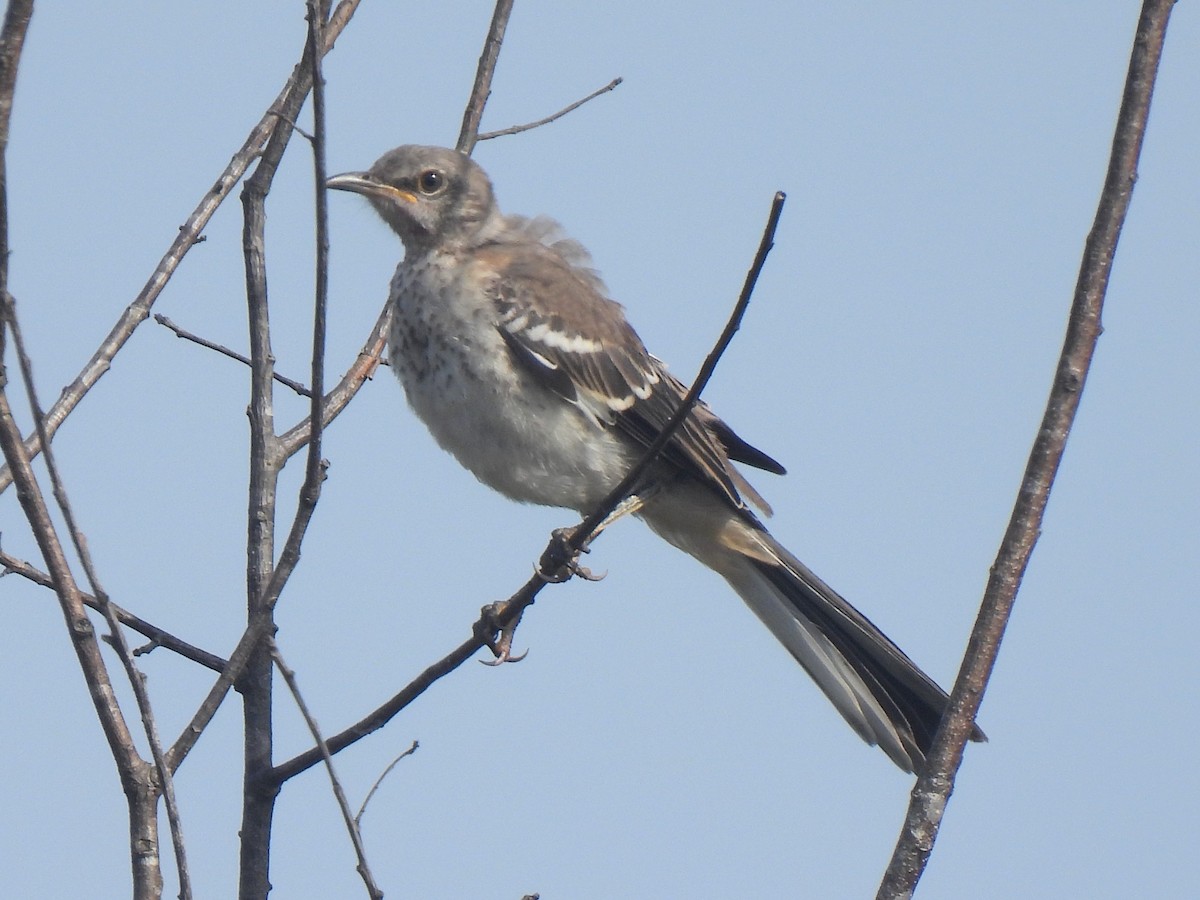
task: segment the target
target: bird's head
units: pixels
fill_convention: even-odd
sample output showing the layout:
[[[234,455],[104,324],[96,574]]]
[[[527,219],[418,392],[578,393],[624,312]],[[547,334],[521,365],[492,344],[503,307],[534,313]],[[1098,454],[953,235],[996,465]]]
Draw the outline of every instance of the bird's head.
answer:
[[[467,156],[455,150],[438,147],[407,145],[389,151],[364,172],[351,172],[333,176],[325,182],[328,188],[358,193],[366,197],[378,213],[396,232],[409,250],[433,246],[473,245],[487,240],[491,232],[501,227],[503,220],[496,207],[490,181],[482,169]]]

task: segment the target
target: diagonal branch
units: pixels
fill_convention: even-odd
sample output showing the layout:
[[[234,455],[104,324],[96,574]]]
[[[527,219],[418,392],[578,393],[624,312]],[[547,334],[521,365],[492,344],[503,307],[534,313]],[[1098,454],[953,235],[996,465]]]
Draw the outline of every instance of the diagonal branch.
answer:
[[[295,673],[285,663],[276,644],[271,641],[271,655],[276,667],[283,678],[315,742],[328,773],[335,799],[341,812],[358,861],[357,869],[364,882],[369,897],[373,900],[382,900],[384,895],[375,882],[366,857],[360,826],[360,818],[351,812],[343,787],[334,767],[332,757],[318,726],[300,692]]]
[[[877,900],[895,900],[912,896],[932,849],[978,707],[991,674],[1017,592],[1040,531],[1044,512],[1078,407],[1101,327],[1101,312],[1120,232],[1130,203],[1155,80],[1173,0],[1145,0],[1136,34],[1106,178],[1079,272],[1062,352],[1040,428],[1037,432],[1010,521],[991,572],[973,632],[941,726],[913,791],[904,826],[877,895]]]
[[[220,657],[192,645],[161,628],[141,618],[110,600],[106,603],[118,622],[148,638],[150,643],[146,647],[134,649],[131,653],[135,656],[143,655],[156,647],[162,647],[214,671],[219,672],[225,668],[226,661]],[[51,577],[26,561],[0,551],[0,564],[3,568],[3,574],[16,574],[43,587],[54,590],[54,583]],[[101,602],[93,595],[81,592],[82,602],[90,608],[99,611],[102,607]]]
[[[116,763],[129,804],[131,833],[143,846],[154,847],[157,841],[154,817],[147,813],[148,801],[152,800],[146,764],[139,756],[104,663],[92,624],[86,613],[79,588],[70,567],[13,416],[7,394],[7,378],[0,368],[0,449],[12,472],[18,498],[49,571],[66,622],[68,634],[84,675],[102,729]],[[146,861],[134,859],[135,898],[155,896],[155,886],[161,887],[161,877],[155,858]],[[10,331],[11,299],[6,295],[0,298],[3,305],[0,331]],[[0,270],[5,266],[6,254],[0,254]]]
[[[248,366],[252,365],[251,360],[247,357],[225,346],[208,340],[186,330],[179,326],[175,322],[165,315],[155,313],[154,318],[156,322],[171,331],[180,339],[191,342],[211,350]],[[311,397],[312,393],[307,387],[277,372],[273,372],[273,378],[280,383],[288,387],[300,396]]]
[[[419,748],[419,742],[414,740],[411,745],[388,764],[380,774],[367,793],[358,811],[354,816],[354,823],[361,828],[361,822],[367,808],[384,781],[401,761],[415,753]]]
[[[604,86],[547,117],[526,124],[513,126],[496,131],[480,134],[476,137],[477,142],[494,139],[499,137],[518,134],[549,124],[553,122],[603,94],[613,90],[623,82],[623,77],[617,77]]]
[[[478,132],[485,106],[490,94],[491,84],[508,21],[513,5],[513,0],[497,0],[493,15],[482,53],[478,63],[475,81],[464,113],[462,125],[456,148],[467,155],[471,154],[478,140]]]
[[[386,337],[390,314],[390,306],[385,305],[354,363],[335,387],[325,395],[321,419],[323,427],[327,427],[345,408],[366,382],[372,378],[379,364],[386,345]],[[278,437],[278,448],[280,453],[289,458],[308,444],[312,431],[313,418],[309,415]]]
[[[150,769],[138,753],[117,698],[77,584],[31,464],[31,457],[22,440],[7,397],[8,377],[0,357],[0,447],[16,487],[17,496],[53,580],[69,636],[126,794],[129,818],[131,866],[135,900],[150,900],[160,895],[162,887],[156,811],[157,790]],[[46,424],[33,385],[32,366],[23,346],[13,299],[8,290],[8,260],[9,252],[6,155],[13,96],[22,47],[33,10],[32,0],[16,0],[8,5],[0,35],[0,355],[4,352],[7,335],[11,333],[37,430],[44,436]],[[47,456],[47,464],[59,502],[67,516],[75,543],[92,575],[78,530],[74,526],[56,468]],[[181,884],[185,896],[188,892],[185,879]],[[148,708],[139,697],[145,717]]]

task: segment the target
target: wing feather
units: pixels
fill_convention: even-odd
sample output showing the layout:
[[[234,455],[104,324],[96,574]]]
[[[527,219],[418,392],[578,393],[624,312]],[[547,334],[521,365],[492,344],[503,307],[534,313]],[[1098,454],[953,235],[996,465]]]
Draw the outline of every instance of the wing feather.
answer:
[[[581,269],[549,245],[522,243],[481,247],[476,253],[496,276],[487,286],[498,316],[498,328],[515,360],[600,427],[617,427],[642,446],[650,446],[681,402],[687,390],[645,347],[624,316],[623,308],[604,294],[603,285],[590,269]],[[746,509],[743,496],[768,513],[770,508],[729,462],[731,452],[740,460],[774,472],[782,472],[784,467],[740,438],[701,401],[676,432],[663,454],[666,460],[715,487],[735,508]]]

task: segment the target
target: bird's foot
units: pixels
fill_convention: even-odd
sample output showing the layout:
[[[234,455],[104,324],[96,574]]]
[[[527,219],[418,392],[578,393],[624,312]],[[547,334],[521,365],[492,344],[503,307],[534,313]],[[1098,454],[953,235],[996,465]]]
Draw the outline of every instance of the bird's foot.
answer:
[[[528,655],[528,649],[517,655],[512,655],[512,643],[516,629],[521,619],[521,612],[507,622],[501,622],[506,603],[492,603],[482,608],[480,618],[476,625],[476,632],[483,640],[495,657],[493,660],[480,660],[484,665],[496,666],[509,662],[514,663],[522,660]]]
[[[579,563],[580,554],[591,552],[586,543],[576,550],[571,543],[575,533],[575,528],[560,528],[553,531],[550,543],[535,567],[536,574],[548,583],[563,583],[576,576],[588,581],[598,581],[603,579],[607,573],[596,574]]]

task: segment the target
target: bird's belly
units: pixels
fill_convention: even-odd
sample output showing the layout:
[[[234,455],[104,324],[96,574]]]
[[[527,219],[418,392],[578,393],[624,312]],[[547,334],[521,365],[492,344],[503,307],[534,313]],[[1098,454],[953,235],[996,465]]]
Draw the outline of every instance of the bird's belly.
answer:
[[[574,407],[513,366],[507,348],[494,328],[471,335],[462,333],[436,347],[413,348],[418,330],[397,322],[392,331],[391,364],[405,390],[410,405],[438,443],[485,484],[516,501],[589,510],[619,481],[632,461],[620,436],[591,422]]]

